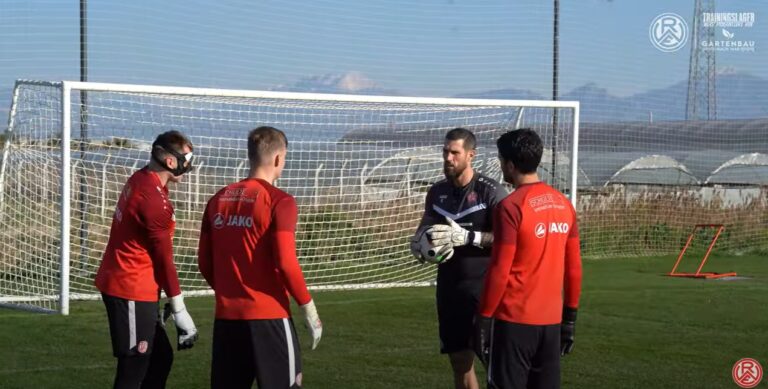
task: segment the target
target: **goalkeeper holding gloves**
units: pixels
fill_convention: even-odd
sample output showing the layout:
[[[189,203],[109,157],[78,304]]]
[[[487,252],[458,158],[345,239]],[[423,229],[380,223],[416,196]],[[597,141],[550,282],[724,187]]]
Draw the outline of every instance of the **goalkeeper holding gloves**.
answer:
[[[118,360],[114,388],[164,387],[173,361],[173,349],[167,337],[158,303],[161,288],[170,298],[168,313],[173,316],[177,327],[177,348],[181,350],[191,348],[197,339],[197,330],[184,305],[173,256],[172,240],[175,228],[175,217],[167,186],[168,182],[180,182],[185,173],[192,168],[193,146],[184,135],[176,131],[170,131],[159,135],[153,144],[149,164],[132,175],[125,184],[115,210],[108,242],[94,283],[101,292],[108,316],[113,353]]]
[[[177,332],[177,350],[182,350],[192,348],[198,337],[198,332],[190,315],[187,311],[181,294],[180,294],[169,299],[169,302],[164,305],[163,325],[169,317],[173,317]]]
[[[491,211],[507,194],[503,186],[493,179],[473,170],[472,163],[476,153],[476,138],[470,130],[455,127],[446,134],[443,145],[443,168],[445,179],[434,184],[427,193],[423,216],[414,236],[411,240],[411,251],[416,259],[422,262],[426,259],[422,253],[427,236],[432,248],[437,251],[432,261],[438,263],[437,270],[436,304],[439,329],[440,351],[450,359],[455,387],[459,389],[478,387],[474,369],[473,334],[473,324],[483,280],[489,260],[493,241]]]

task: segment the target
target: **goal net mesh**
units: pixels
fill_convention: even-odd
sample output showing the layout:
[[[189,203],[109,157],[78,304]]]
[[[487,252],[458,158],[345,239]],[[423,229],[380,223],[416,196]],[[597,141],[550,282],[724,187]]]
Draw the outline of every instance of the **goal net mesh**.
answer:
[[[132,92],[87,90],[85,104],[81,104],[80,90],[72,90],[69,109],[71,118],[70,167],[70,286],[73,299],[98,296],[92,282],[108,240],[114,208],[126,179],[148,163],[150,146],[158,134],[175,128],[187,134],[194,145],[195,169],[178,184],[170,184],[170,194],[175,207],[177,224],[174,240],[174,258],[184,293],[209,290],[197,269],[197,251],[200,222],[206,202],[221,187],[247,177],[246,135],[250,129],[266,124],[284,130],[289,140],[288,165],[276,185],[295,196],[300,209],[297,236],[298,256],[309,285],[316,288],[350,288],[422,285],[434,280],[435,266],[418,266],[409,253],[408,241],[423,214],[425,193],[429,186],[442,178],[442,142],[447,131],[458,126],[472,130],[479,140],[475,169],[501,181],[495,141],[504,132],[520,126],[536,129],[545,141],[545,152],[540,173],[545,180],[569,194],[574,126],[574,109],[500,104],[478,105],[450,99],[405,99],[342,101],[327,100],[321,95],[251,97]],[[57,309],[61,250],[62,99],[61,83],[21,83],[16,88],[2,170],[2,198],[0,202],[0,302],[29,304],[47,309]]]

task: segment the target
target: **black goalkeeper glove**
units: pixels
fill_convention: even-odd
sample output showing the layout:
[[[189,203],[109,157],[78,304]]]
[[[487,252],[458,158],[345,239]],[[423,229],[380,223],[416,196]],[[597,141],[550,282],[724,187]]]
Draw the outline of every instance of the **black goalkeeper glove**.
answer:
[[[572,352],[574,346],[575,326],[577,313],[577,309],[564,306],[561,327],[561,357]]]
[[[475,352],[479,359],[487,369],[490,356],[491,328],[492,319],[478,314],[475,316],[473,338],[473,347]]]

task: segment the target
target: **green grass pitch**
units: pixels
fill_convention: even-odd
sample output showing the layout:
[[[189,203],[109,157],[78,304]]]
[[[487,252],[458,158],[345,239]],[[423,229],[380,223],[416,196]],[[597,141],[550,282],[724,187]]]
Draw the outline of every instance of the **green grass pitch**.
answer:
[[[755,358],[768,369],[768,255],[732,256],[721,254],[713,257],[707,265],[709,271],[736,271],[750,279],[735,281],[680,279],[661,276],[671,269],[674,257],[589,260],[584,263],[584,286],[574,353],[563,359],[563,388],[735,388],[731,375],[732,365],[742,357]],[[298,325],[303,348],[304,386],[310,388],[447,388],[453,386],[447,358],[438,354],[438,346],[433,287],[404,289],[315,292],[314,296],[325,326],[323,338],[317,350],[307,350],[308,334]],[[73,302],[71,316],[43,315],[0,308],[0,388],[65,388],[110,387],[115,363],[111,355],[106,317],[101,302]],[[208,388],[213,308],[213,298],[188,298],[187,304],[201,332],[201,339],[194,349],[177,353],[169,383],[170,388]],[[767,379],[758,387],[768,387]]]

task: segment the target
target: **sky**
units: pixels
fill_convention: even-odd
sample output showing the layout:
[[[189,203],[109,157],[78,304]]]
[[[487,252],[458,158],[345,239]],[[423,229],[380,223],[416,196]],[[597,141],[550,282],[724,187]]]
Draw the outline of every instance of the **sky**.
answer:
[[[162,1],[136,0],[132,1],[90,1],[88,13],[89,43],[89,79],[93,81],[249,89],[269,89],[294,84],[305,78],[330,74],[354,74],[351,84],[374,85],[395,93],[413,96],[444,96],[498,89],[525,89],[547,96],[552,94],[552,2],[539,0],[422,0],[418,1],[388,0],[345,1],[340,0]],[[690,42],[675,53],[660,52],[649,41],[649,25],[660,13],[675,12],[693,26],[693,0],[561,0],[560,50],[561,94],[590,82],[622,97],[687,80]],[[79,78],[78,1],[49,0],[0,0],[0,88],[9,87],[16,78],[59,80]],[[717,52],[718,71],[744,72],[768,79],[768,22],[760,18],[768,14],[768,1],[719,1],[716,12],[755,12],[756,21],[753,27],[732,29],[738,39],[755,40],[756,52]]]

